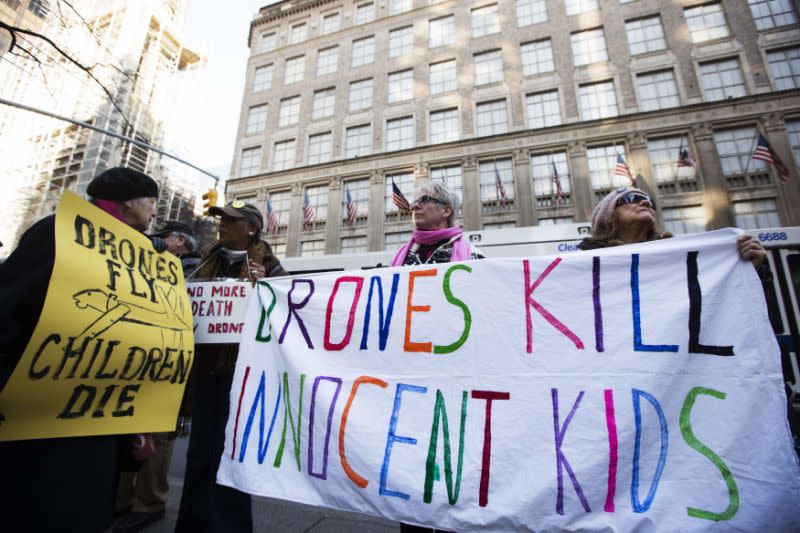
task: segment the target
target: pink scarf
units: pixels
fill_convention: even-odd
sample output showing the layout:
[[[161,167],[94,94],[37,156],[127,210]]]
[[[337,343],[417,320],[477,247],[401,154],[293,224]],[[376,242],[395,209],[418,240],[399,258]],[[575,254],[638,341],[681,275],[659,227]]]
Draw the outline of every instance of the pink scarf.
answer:
[[[463,238],[463,234],[460,227],[450,227],[445,229],[435,230],[422,230],[414,229],[412,233],[412,238],[397,252],[392,261],[391,266],[402,266],[406,257],[414,243],[425,245],[431,245],[457,237],[453,244],[453,252],[451,261],[465,261],[471,259],[472,249],[468,241]]]
[[[94,198],[94,203],[101,209],[110,215],[126,224],[126,222],[118,206],[115,202],[107,200],[99,199]]]

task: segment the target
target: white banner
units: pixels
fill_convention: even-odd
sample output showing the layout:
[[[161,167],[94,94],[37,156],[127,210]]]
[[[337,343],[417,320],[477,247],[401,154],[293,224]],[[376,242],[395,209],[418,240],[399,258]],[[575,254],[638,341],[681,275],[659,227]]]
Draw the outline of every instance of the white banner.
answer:
[[[797,531],[800,527],[800,469],[790,443],[778,348],[769,324],[762,288],[753,267],[738,256],[735,230],[561,256],[504,259],[331,274],[260,281],[258,298],[251,298],[231,393],[230,412],[218,482],[255,494],[364,513],[456,531],[514,531],[615,530],[695,531],[717,529],[744,531]]]
[[[186,284],[191,304],[193,319],[195,344],[238,343],[242,333],[247,306],[247,301],[250,295],[255,290],[250,282],[231,279],[202,282],[191,282]]]

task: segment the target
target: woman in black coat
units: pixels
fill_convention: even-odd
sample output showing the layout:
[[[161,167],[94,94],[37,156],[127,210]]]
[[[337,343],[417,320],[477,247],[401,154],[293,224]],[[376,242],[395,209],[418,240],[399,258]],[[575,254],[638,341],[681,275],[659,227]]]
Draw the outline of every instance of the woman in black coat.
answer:
[[[43,439],[0,443],[0,527],[4,531],[101,533],[112,521],[117,484],[120,440],[117,435]],[[17,247],[0,269],[0,390],[4,388],[32,335],[42,310],[55,260],[55,214],[38,221],[24,233]],[[128,168],[112,168],[99,175],[89,184],[87,192],[97,206],[137,230],[144,231],[154,216],[158,185],[149,176]]]

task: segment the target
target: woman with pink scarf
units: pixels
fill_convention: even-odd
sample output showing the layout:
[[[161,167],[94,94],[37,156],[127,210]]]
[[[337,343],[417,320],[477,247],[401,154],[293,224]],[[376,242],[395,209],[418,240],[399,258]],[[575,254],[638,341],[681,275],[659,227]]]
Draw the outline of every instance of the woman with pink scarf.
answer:
[[[444,182],[430,182],[417,188],[415,192],[415,199],[411,205],[412,219],[414,226],[411,239],[396,254],[391,265],[396,266],[441,263],[483,258],[479,251],[473,248],[464,236],[460,227],[454,225],[460,203],[458,198]]]
[[[412,219],[414,226],[412,237],[395,255],[391,266],[395,266],[443,263],[483,258],[479,251],[471,246],[460,227],[454,225],[460,203],[458,198],[444,182],[430,182],[417,188],[415,192],[415,199],[411,204]],[[421,526],[401,523],[401,533],[432,533],[437,530]]]

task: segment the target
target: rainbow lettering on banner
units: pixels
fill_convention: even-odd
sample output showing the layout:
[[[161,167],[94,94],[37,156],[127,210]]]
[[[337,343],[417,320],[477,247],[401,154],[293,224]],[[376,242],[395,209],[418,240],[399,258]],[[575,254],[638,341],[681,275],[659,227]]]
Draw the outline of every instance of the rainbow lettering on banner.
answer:
[[[558,398],[558,389],[554,387],[551,391],[553,407],[553,420],[555,440],[555,449],[557,460],[557,494],[556,513],[564,515],[563,502],[563,479],[562,466],[566,471],[582,505],[586,512],[590,512],[591,510],[581,487],[567,459],[562,450],[565,434],[572,419],[584,395],[584,391],[580,391],[565,420],[562,427],[559,423]]]
[[[525,276],[525,296],[526,326],[527,340],[526,349],[528,353],[532,353],[533,338],[532,323],[532,319],[529,306],[532,306],[554,327],[573,342],[578,349],[584,349],[583,342],[570,329],[557,319],[539,303],[531,297],[533,293],[542,282],[547,275],[561,262],[561,258],[556,258],[531,285],[530,280],[530,265],[528,260],[524,260],[523,264]]]
[[[278,279],[262,280],[250,301],[231,394],[230,413],[218,482],[252,493],[359,512],[455,531],[626,530],[652,526],[662,530],[702,530],[723,521],[735,530],[756,523],[770,530],[800,530],[800,518],[789,511],[800,496],[800,481],[785,424],[778,352],[770,327],[758,278],[750,265],[739,258],[733,230],[660,241],[633,249],[621,247],[555,257],[491,260]],[[293,466],[282,468],[287,445],[292,450]]]
[[[440,425],[440,418],[443,432],[444,458],[444,466],[448,500],[451,505],[457,503],[461,485],[463,463],[465,426],[467,415],[467,391],[463,391],[462,396],[460,429],[459,434],[457,471],[455,485],[453,485],[452,474],[451,447],[449,433],[449,427],[444,399],[441,390],[437,390],[435,407],[426,467],[425,484],[423,500],[429,504],[432,500],[433,482],[436,475],[436,453],[438,441],[438,432]]]
[[[632,389],[632,396],[636,430],[633,463],[633,476],[631,484],[631,500],[634,511],[638,513],[642,513],[648,510],[652,504],[666,461],[668,445],[668,427],[664,413],[658,401],[650,394],[642,390]],[[661,431],[661,444],[658,462],[644,504],[639,499],[639,480],[641,448],[642,422],[640,398],[644,398],[650,403],[657,413]]]
[[[283,343],[293,315],[294,316],[298,326],[310,350],[314,348],[303,320],[298,313],[298,310],[303,308],[307,305],[314,293],[314,281],[310,279],[294,279],[288,295],[288,304],[289,314],[282,330],[279,340],[280,343]],[[309,291],[301,302],[293,302],[291,296],[299,283],[306,283],[309,287]]]
[[[341,350],[349,344],[352,335],[355,318],[356,307],[363,285],[364,280],[363,277],[345,276],[337,279],[327,305],[325,323],[324,346],[325,350],[332,351]],[[339,288],[342,283],[356,283],[355,294],[350,306],[344,338],[341,342],[335,343],[330,340],[331,330],[331,322],[334,300]]]
[[[383,292],[380,276],[373,276],[370,281],[369,291],[364,318],[362,337],[360,348],[362,350],[368,350],[368,341],[370,317],[370,313],[372,301],[373,288],[377,285],[379,322],[379,351],[385,350],[392,319],[395,299],[397,292],[400,274],[395,273],[392,277],[392,281],[391,290],[384,318]]]
[[[462,311],[464,318],[464,327],[462,333],[459,338],[449,345],[434,345],[433,352],[437,354],[448,354],[453,352],[460,348],[466,341],[469,335],[472,321],[472,316],[468,307],[460,300],[453,295],[450,283],[450,279],[453,272],[457,270],[463,270],[470,274],[473,270],[468,266],[462,264],[458,264],[451,267],[446,271],[443,282],[443,292],[448,302],[456,306]]]
[[[361,376],[354,381],[352,386],[350,395],[348,399],[341,418],[339,436],[339,450],[340,460],[343,469],[351,481],[360,488],[365,488],[369,484],[368,480],[357,474],[352,468],[346,458],[345,453],[345,430],[349,412],[356,395],[357,390],[361,384],[368,383],[385,389],[389,385],[385,381],[369,376]]]
[[[334,410],[336,403],[342,384],[341,378],[325,376],[318,376],[314,381],[309,417],[308,474],[323,480],[327,478],[327,474],[328,458],[330,435]],[[328,410],[325,432],[322,471],[319,473],[313,473],[313,467],[314,455],[313,450],[314,408],[316,403],[318,387],[321,381],[328,381],[336,384],[336,388]]]
[[[407,494],[392,490],[386,488],[388,476],[389,463],[394,443],[399,442],[404,444],[413,445],[417,445],[417,439],[412,437],[400,436],[396,435],[397,427],[397,423],[402,401],[402,393],[407,390],[413,392],[424,394],[427,392],[427,388],[409,384],[397,383],[396,392],[386,442],[384,457],[380,472],[380,494],[384,496],[392,496],[407,500],[411,497]]]
[[[618,461],[618,441],[613,399],[613,390],[607,388],[604,392],[604,396],[606,411],[606,423],[608,431],[609,453],[608,480],[608,485],[606,498],[604,508],[605,512],[614,512],[615,508],[614,503],[614,498],[616,490],[617,469]]]
[[[695,387],[690,391],[685,400],[680,416],[680,424],[682,435],[687,444],[708,458],[720,471],[725,481],[728,490],[730,502],[723,513],[716,513],[691,507],[687,509],[688,516],[702,518],[714,521],[723,521],[730,520],[736,513],[739,507],[739,493],[737,485],[731,471],[720,457],[696,438],[692,429],[690,418],[692,409],[698,395],[705,394],[721,400],[726,399],[726,393],[719,391],[701,387]]]

